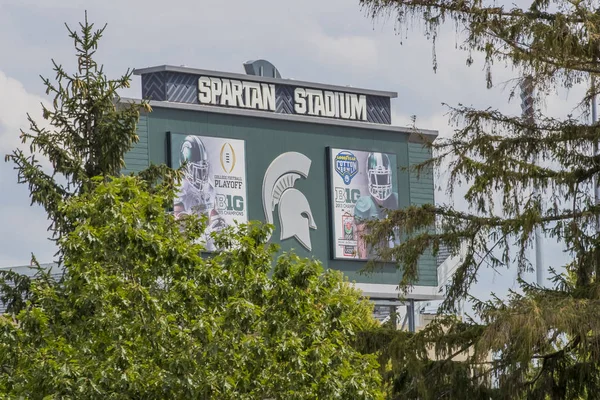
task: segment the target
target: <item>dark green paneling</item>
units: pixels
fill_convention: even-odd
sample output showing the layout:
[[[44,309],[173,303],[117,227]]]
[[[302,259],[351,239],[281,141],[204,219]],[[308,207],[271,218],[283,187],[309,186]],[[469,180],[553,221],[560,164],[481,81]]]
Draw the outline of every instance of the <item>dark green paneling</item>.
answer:
[[[410,171],[410,201],[411,205],[434,204],[434,187],[433,174],[431,170],[423,170],[418,174],[414,171]],[[437,265],[436,260],[431,252],[427,252],[420,260],[420,280],[423,285],[437,285]],[[411,165],[417,165],[431,158],[431,149],[419,143],[408,143],[408,157]]]
[[[127,153],[124,158],[125,163],[125,167],[122,172],[125,174],[136,173],[141,171],[149,166],[148,141],[148,116],[142,115],[138,121],[137,130],[139,141],[132,150]]]
[[[423,170],[418,174],[414,171],[411,170],[410,175],[410,201],[411,205],[434,204],[434,187],[433,174],[430,168],[429,170]],[[422,144],[416,143],[408,143],[408,157],[411,165],[417,165],[431,158],[431,150]]]
[[[409,190],[412,180],[405,168],[409,163],[409,153],[408,135],[402,133],[258,118],[154,107],[145,124],[140,124],[140,129],[147,129],[144,133],[140,132],[140,142],[135,148],[148,152],[150,162],[157,164],[168,162],[167,132],[242,139],[246,141],[246,157],[248,205],[249,220],[265,220],[262,203],[262,181],[265,172],[272,160],[283,152],[294,151],[301,152],[312,160],[308,179],[299,179],[294,186],[307,196],[318,229],[311,231],[312,253],[307,252],[294,238],[281,242],[282,250],[294,249],[299,255],[313,257],[320,260],[328,267],[341,270],[352,280],[360,282],[393,284],[398,282],[401,276],[394,266],[387,266],[377,273],[366,276],[358,272],[365,266],[363,262],[353,261],[331,260],[330,248],[329,197],[327,184],[326,153],[328,146],[343,148],[391,152],[397,154],[398,169],[399,207],[405,207],[412,203]],[[435,285],[436,266],[425,262],[422,275],[423,280],[420,284]],[[279,239],[279,222],[276,212],[274,216],[276,229],[272,238]],[[127,159],[134,163],[142,160],[133,155]],[[147,142],[142,142],[142,136],[148,137]]]

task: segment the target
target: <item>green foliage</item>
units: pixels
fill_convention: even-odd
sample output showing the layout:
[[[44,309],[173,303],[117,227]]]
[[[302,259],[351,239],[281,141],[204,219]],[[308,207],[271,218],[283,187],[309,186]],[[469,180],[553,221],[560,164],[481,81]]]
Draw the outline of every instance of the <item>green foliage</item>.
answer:
[[[492,109],[480,110],[462,106],[450,108],[451,122],[457,129],[452,137],[433,143],[434,159],[417,167],[416,172],[441,166],[450,172],[450,191],[455,184],[467,185],[466,199],[471,209],[466,213],[450,207],[422,206],[390,213],[388,220],[373,224],[370,243],[375,244],[395,230],[409,239],[391,251],[380,251],[380,257],[398,260],[407,273],[400,285],[406,290],[417,278],[416,261],[425,250],[447,246],[455,256],[465,244],[467,253],[447,289],[447,297],[440,312],[454,312],[460,300],[469,296],[470,289],[484,264],[496,269],[517,265],[520,274],[531,269],[528,253],[537,229],[565,246],[572,260],[556,275],[552,287],[542,288],[520,281],[520,293],[512,292],[507,298],[475,303],[479,323],[465,321],[474,336],[452,342],[452,348],[462,352],[462,362],[448,369],[427,370],[432,360],[450,365],[449,353],[438,349],[436,357],[425,357],[423,352],[430,346],[446,339],[459,323],[445,319],[442,330],[422,332],[401,341],[414,344],[411,359],[396,353],[395,360],[405,360],[407,364],[396,371],[395,380],[409,372],[411,379],[403,380],[396,393],[414,393],[423,398],[466,398],[482,392],[488,398],[576,399],[596,398],[600,385],[600,314],[600,236],[597,231],[600,208],[594,201],[593,187],[599,179],[600,159],[595,150],[600,139],[600,127],[582,120],[586,115],[588,101],[597,91],[597,86],[592,85],[577,107],[583,116],[557,120],[536,109],[534,118],[508,115]],[[484,52],[488,86],[492,85],[491,65],[505,63],[520,70],[524,78],[516,80],[515,87],[525,79],[535,84],[538,101],[591,78],[595,80],[600,72],[600,15],[596,1],[532,0],[528,7],[505,6],[474,0],[361,0],[372,17],[389,13],[397,17],[398,30],[403,33],[413,24],[419,24],[424,34],[435,42],[440,25],[448,19],[465,38],[461,45],[470,66],[473,52]],[[431,383],[445,380],[459,379],[463,391],[443,394]],[[456,376],[466,365],[473,372],[467,381]],[[543,200],[531,191],[534,186],[547,195]],[[434,222],[439,228],[435,231],[429,229]]]
[[[17,312],[25,305],[27,299],[30,294],[29,290],[32,278],[28,276],[20,274],[11,270],[2,270],[0,273],[0,302],[5,306],[7,314]],[[41,268],[36,259],[35,256],[32,256],[32,266],[29,268],[36,271],[33,275],[34,279],[43,280],[49,279],[50,274],[50,270]]]
[[[476,366],[465,360],[465,353],[469,353],[482,332],[482,326],[475,324],[466,324],[450,316],[443,316],[433,321],[422,330],[416,333],[398,330],[392,326],[382,326],[360,332],[356,347],[366,354],[377,354],[380,366],[380,372],[383,376],[389,399],[437,399],[444,398],[489,399],[498,397],[497,390],[490,388],[490,378],[486,366]],[[473,384],[474,378],[479,384]]]
[[[118,91],[130,85],[131,71],[116,79],[109,79],[94,58],[105,27],[95,31],[93,24],[88,22],[86,13],[85,23],[80,24],[81,33],[67,27],[69,37],[73,40],[77,62],[76,72],[71,74],[61,65],[52,60],[56,81],[41,77],[47,94],[52,97],[51,107],[42,104],[43,122],[36,121],[28,114],[30,130],[21,132],[22,143],[28,145],[27,150],[17,149],[5,157],[5,161],[14,162],[18,175],[18,182],[28,184],[32,204],[40,204],[48,215],[53,240],[57,240],[72,229],[70,222],[61,211],[61,204],[67,199],[89,190],[92,178],[98,176],[108,177],[119,174],[124,165],[124,155],[138,140],[136,129],[140,111],[151,111],[148,103],[124,105],[119,99]],[[0,270],[0,285],[8,310],[17,312],[23,304],[22,299],[31,296],[28,278]],[[150,181],[158,176],[157,172],[170,173],[154,169],[146,173],[154,172]]]
[[[50,108],[42,104],[44,122],[35,121],[28,113],[29,132],[21,131],[22,144],[28,144],[28,151],[14,150],[5,160],[15,162],[19,182],[28,184],[32,203],[41,205],[46,211],[51,222],[50,229],[57,238],[71,229],[60,210],[60,205],[63,200],[89,189],[92,177],[118,175],[124,166],[123,156],[138,140],[136,128],[141,110],[150,111],[148,103],[125,105],[119,102],[118,90],[129,88],[132,72],[128,70],[124,75],[116,79],[110,79],[104,74],[103,66],[98,64],[94,57],[105,28],[94,30],[94,24],[88,22],[86,13],[85,23],[80,24],[81,32],[76,31],[67,26],[69,37],[73,40],[77,62],[76,72],[70,73],[61,65],[52,60],[56,81],[41,77],[47,93],[53,98]],[[51,171],[46,171],[39,157],[51,166]]]
[[[192,243],[200,236],[201,226],[195,218],[187,220],[184,227],[164,210],[173,200],[173,185],[166,182],[148,192],[148,184],[138,177],[125,177],[106,182],[101,178],[95,180],[94,189],[70,199],[60,207],[60,211],[72,224],[73,230],[58,241],[64,256],[65,275],[61,282],[34,280],[32,284],[33,297],[17,315],[0,316],[0,392],[9,397],[38,398],[103,398],[301,399],[382,399],[376,357],[361,354],[352,347],[358,332],[373,324],[371,306],[335,271],[324,271],[320,263],[288,253],[278,258],[272,271],[275,246],[267,243],[270,227],[255,223],[230,228],[216,239],[225,250],[209,258],[201,258],[202,245]]]

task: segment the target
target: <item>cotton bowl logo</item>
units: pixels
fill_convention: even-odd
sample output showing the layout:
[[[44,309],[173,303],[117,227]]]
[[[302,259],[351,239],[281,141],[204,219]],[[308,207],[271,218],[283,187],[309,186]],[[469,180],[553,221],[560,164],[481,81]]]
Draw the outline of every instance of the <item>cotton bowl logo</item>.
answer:
[[[342,151],[335,156],[335,170],[342,178],[345,184],[348,185],[350,184],[353,177],[357,175],[358,171],[358,161],[356,156],[352,153],[348,151]]]

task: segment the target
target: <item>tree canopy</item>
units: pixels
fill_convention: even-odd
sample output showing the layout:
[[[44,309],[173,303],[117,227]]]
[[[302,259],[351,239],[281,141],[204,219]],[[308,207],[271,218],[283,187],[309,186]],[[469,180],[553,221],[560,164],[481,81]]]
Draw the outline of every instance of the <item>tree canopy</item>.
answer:
[[[210,258],[201,257],[202,246],[194,242],[202,233],[200,221],[189,218],[184,227],[164,210],[174,199],[173,185],[162,183],[151,194],[145,182],[137,177],[122,177],[106,182],[94,180],[95,188],[62,204],[59,209],[75,228],[59,240],[65,271],[62,281],[54,282],[46,275],[32,282],[33,299],[18,314],[0,316],[0,392],[10,397],[39,398],[109,398],[320,399],[382,399],[375,356],[363,355],[352,347],[358,332],[373,325],[372,308],[338,272],[324,271],[320,263],[288,253],[278,257],[270,277],[276,246],[266,243],[271,228],[257,223],[228,228],[217,239],[224,250]]]
[[[391,212],[386,220],[372,224],[372,244],[392,234],[394,228],[408,239],[395,249],[378,252],[383,259],[394,258],[405,271],[401,286],[407,289],[417,278],[417,262],[425,250],[447,246],[454,255],[466,244],[466,254],[447,289],[441,313],[454,312],[460,300],[466,298],[482,267],[500,268],[516,266],[521,273],[532,268],[528,253],[536,228],[566,248],[571,261],[558,271],[551,270],[553,284],[543,288],[520,280],[520,290],[510,293],[507,298],[481,302],[474,299],[476,321],[458,321],[445,317],[417,335],[396,339],[405,352],[394,354],[398,398],[473,398],[595,398],[600,388],[600,281],[600,236],[596,228],[600,210],[594,199],[594,188],[599,179],[600,157],[597,152],[600,130],[597,123],[590,124],[585,118],[590,98],[596,94],[597,86],[591,85],[577,106],[582,117],[553,118],[537,105],[533,118],[505,114],[495,109],[478,109],[461,105],[449,107],[450,121],[456,129],[451,137],[437,140],[432,146],[436,155],[431,161],[416,167],[416,171],[443,166],[450,171],[450,190],[460,182],[468,187],[465,197],[470,211],[459,211],[455,207],[430,205]],[[452,21],[463,40],[459,45],[466,53],[467,64],[471,64],[475,52],[484,53],[488,86],[493,84],[492,65],[504,62],[520,74],[514,88],[528,78],[535,85],[538,103],[562,90],[593,81],[600,71],[598,60],[600,20],[597,3],[592,1],[532,1],[523,8],[476,0],[361,0],[370,17],[392,15],[404,35],[413,24],[435,43],[440,27],[445,21]],[[438,390],[453,383],[453,390]],[[435,347],[437,357],[426,351]],[[544,195],[535,195],[534,186]],[[464,362],[455,363],[458,357],[464,357]],[[438,230],[429,229],[437,223]]]

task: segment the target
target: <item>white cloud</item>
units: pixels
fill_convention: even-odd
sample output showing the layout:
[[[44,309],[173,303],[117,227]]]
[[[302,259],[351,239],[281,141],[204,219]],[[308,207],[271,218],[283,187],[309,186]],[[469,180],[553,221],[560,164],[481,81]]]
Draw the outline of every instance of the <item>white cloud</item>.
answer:
[[[374,39],[355,35],[339,36],[338,37],[330,36],[321,32],[311,35],[310,40],[311,47],[313,47],[318,55],[318,60],[335,68],[344,69],[351,69],[355,72],[369,72],[375,69],[379,62],[379,50],[376,42]]]
[[[47,101],[39,96],[28,93],[20,82],[8,76],[1,71],[0,73],[0,149],[3,153],[11,151],[20,145],[20,130],[28,128],[28,123],[26,115],[29,112],[36,120],[41,121],[41,103]]]
[[[0,163],[0,184],[2,188],[2,196],[0,200],[0,220],[3,227],[0,231],[0,241],[2,248],[0,255],[0,266],[8,266],[18,264],[28,264],[32,252],[38,256],[40,262],[50,261],[55,251],[53,244],[47,240],[48,234],[46,230],[48,223],[44,211],[38,206],[30,206],[29,193],[26,186],[17,184],[17,175],[13,168],[12,163],[5,163],[2,156]],[[21,83],[0,71],[0,151],[3,156],[22,144],[19,138],[20,130],[29,128],[26,116],[28,112],[38,121],[42,120],[40,102],[46,102],[43,98],[27,92]]]

